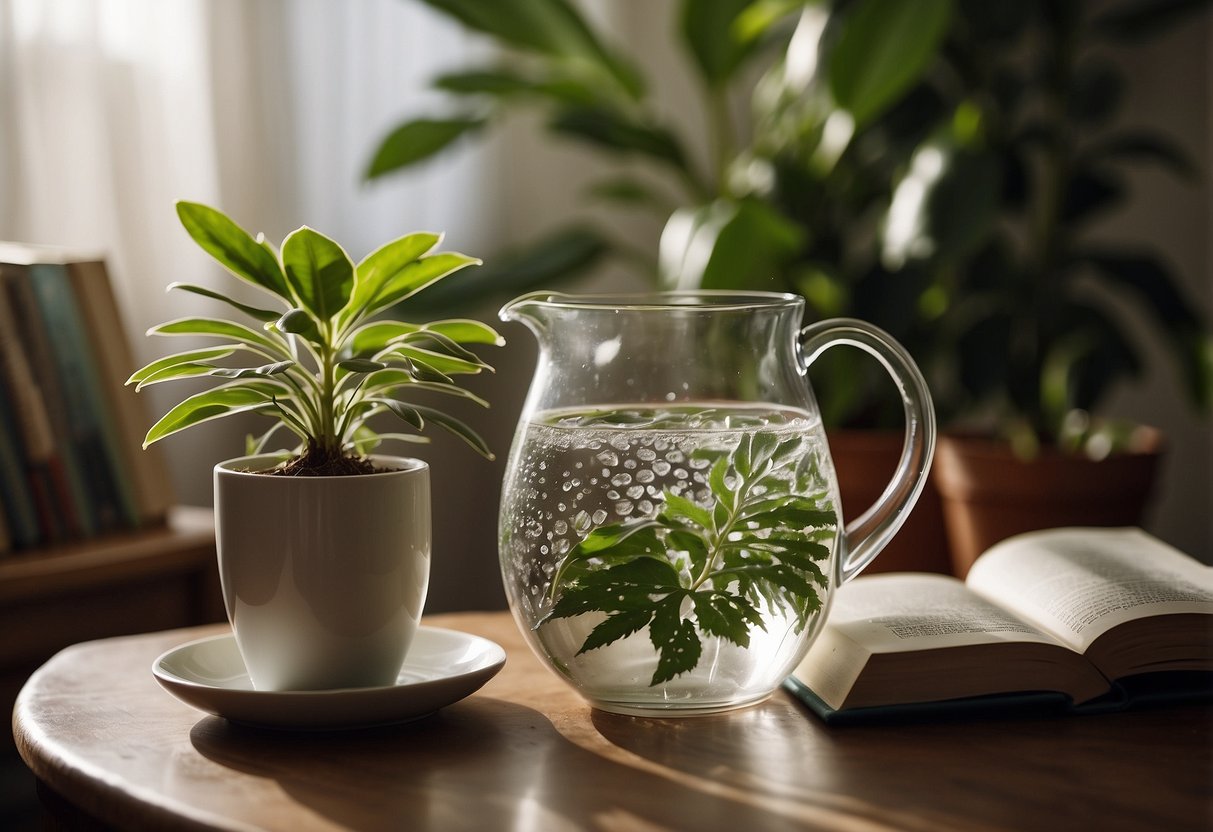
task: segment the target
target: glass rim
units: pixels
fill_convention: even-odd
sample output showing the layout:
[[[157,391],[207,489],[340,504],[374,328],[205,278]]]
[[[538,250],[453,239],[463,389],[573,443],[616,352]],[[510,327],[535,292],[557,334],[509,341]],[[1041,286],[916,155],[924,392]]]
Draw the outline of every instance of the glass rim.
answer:
[[[804,300],[800,295],[779,292],[728,290],[673,290],[649,292],[598,292],[581,294],[541,291],[526,294],[505,305],[503,312],[519,305],[535,304],[550,308],[644,311],[694,311],[698,310],[735,311],[803,306]]]

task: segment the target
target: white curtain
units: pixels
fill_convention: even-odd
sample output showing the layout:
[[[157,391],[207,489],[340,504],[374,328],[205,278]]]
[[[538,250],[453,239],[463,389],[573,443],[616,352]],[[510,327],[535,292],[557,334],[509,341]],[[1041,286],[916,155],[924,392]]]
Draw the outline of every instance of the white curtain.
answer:
[[[162,292],[175,279],[229,290],[235,284],[192,243],[178,224],[173,205],[180,198],[216,205],[253,232],[264,231],[273,241],[305,223],[342,242],[355,258],[410,229],[450,230],[448,246],[474,253],[484,251],[494,236],[495,193],[486,169],[492,148],[451,154],[426,167],[382,183],[365,184],[361,176],[378,141],[399,119],[442,108],[426,82],[444,68],[465,64],[484,50],[455,25],[407,0],[294,0],[0,0],[0,239],[61,245],[105,253],[138,359],[148,360],[163,352],[166,344],[140,335],[150,325],[198,310],[199,298]],[[209,502],[209,464],[240,451],[238,427],[220,422],[166,442],[182,501]],[[164,412],[181,388],[147,390],[149,411]]]

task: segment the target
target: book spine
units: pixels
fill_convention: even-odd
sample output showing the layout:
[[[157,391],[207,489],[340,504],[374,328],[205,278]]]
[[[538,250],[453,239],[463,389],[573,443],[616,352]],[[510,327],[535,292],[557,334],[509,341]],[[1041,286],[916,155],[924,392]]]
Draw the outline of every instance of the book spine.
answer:
[[[63,264],[37,263],[29,267],[30,280],[45,326],[55,336],[50,339],[51,349],[57,364],[68,409],[68,418],[82,462],[92,504],[97,511],[98,526],[101,530],[137,525],[137,516],[129,483],[125,479],[112,445],[106,441],[103,424],[106,420],[103,401],[98,386],[98,373],[84,338],[84,325],[76,305],[67,269]]]
[[[19,444],[20,438],[7,392],[0,386],[0,507],[5,515],[15,549],[37,546],[41,540],[38,510],[29,491],[23,468]]]
[[[0,264],[0,287],[10,304],[15,325],[11,330],[17,337],[41,396],[43,412],[50,429],[52,447],[46,462],[55,495],[56,516],[69,538],[89,537],[96,531],[97,525],[85,483],[82,463],[78,458],[70,427],[58,369],[51,350],[49,337],[41,322],[41,316],[29,277],[27,265]]]
[[[164,519],[172,502],[171,483],[159,447],[142,449],[142,440],[152,421],[144,411],[135,391],[123,384],[136,367],[104,262],[94,260],[68,263],[68,269],[86,328],[86,336],[100,374],[96,379],[105,405],[102,427],[113,456],[121,462],[120,470],[128,475],[138,520],[142,523],[154,523]]]

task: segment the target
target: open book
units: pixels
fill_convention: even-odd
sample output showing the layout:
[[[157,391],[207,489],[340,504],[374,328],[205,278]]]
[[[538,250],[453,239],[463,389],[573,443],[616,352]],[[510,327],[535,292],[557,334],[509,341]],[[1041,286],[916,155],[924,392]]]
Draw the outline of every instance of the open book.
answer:
[[[786,686],[828,722],[856,721],[875,716],[1003,708],[1016,703],[1056,704],[1078,710],[1129,707],[1135,694],[1150,698],[1213,692],[1213,570],[1138,529],[1062,528],[1023,534],[997,544],[979,558],[963,582],[948,576],[904,573],[861,577],[838,589],[826,625]]]

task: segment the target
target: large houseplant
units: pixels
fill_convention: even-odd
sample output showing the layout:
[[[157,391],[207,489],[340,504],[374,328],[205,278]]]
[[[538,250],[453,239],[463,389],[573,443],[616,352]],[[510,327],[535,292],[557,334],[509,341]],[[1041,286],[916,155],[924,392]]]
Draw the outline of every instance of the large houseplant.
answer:
[[[487,402],[455,383],[455,375],[477,373],[489,366],[462,344],[501,344],[501,338],[488,326],[468,319],[415,323],[373,317],[478,260],[458,253],[431,253],[441,235],[417,232],[387,243],[355,265],[338,244],[306,226],[289,234],[279,248],[249,234],[217,210],[181,201],[177,213],[190,236],[220,264],[268,298],[269,307],[254,306],[198,285],[172,284],[173,288],[225,302],[253,321],[253,326],[218,318],[188,317],[154,327],[148,334],[216,338],[222,343],[170,354],[135,372],[128,381],[139,389],[171,380],[209,378],[221,384],[183,399],[149,429],[145,446],[207,421],[249,412],[270,417],[274,422],[262,436],[249,439],[245,457],[221,463],[215,469],[217,543],[225,603],[253,683],[260,689],[310,689],[380,685],[394,683],[417,625],[428,585],[430,542],[428,467],[421,460],[369,454],[382,440],[426,441],[416,433],[432,422],[456,434],[484,456],[493,458],[483,440],[459,419],[410,399],[416,391],[453,395],[487,406]],[[280,430],[295,438],[293,451],[266,454]],[[369,421],[382,414],[404,430],[376,431]],[[242,367],[219,364],[233,355],[253,359]]]
[[[374,176],[416,163],[517,105],[543,108],[552,132],[594,148],[648,162],[650,176],[606,179],[592,195],[634,207],[674,204],[653,269],[667,285],[795,290],[821,315],[846,314],[873,320],[906,344],[927,372],[943,420],[987,437],[979,449],[999,466],[1065,465],[1093,454],[1116,457],[1101,468],[1072,475],[1068,482],[1105,482],[1139,432],[1094,417],[1117,384],[1143,370],[1135,330],[1106,300],[1119,293],[1171,350],[1192,403],[1208,407],[1212,359],[1207,325],[1180,289],[1164,259],[1141,247],[1095,246],[1086,234],[1096,219],[1130,195],[1120,170],[1126,164],[1153,164],[1188,176],[1193,166],[1165,135],[1151,129],[1124,129],[1115,120],[1128,80],[1106,56],[1106,48],[1156,35],[1205,5],[1199,2],[1050,2],[921,0],[913,3],[683,0],[678,6],[681,39],[703,91],[711,160],[707,170],[651,97],[637,68],[610,45],[564,0],[505,0],[495,4],[423,0],[514,50],[504,65],[444,75],[434,83],[466,104],[460,117],[409,121],[383,140],[370,169]],[[880,424],[889,404],[873,397],[865,367],[823,364],[821,370],[844,376],[848,383],[821,385],[847,394],[821,402],[826,419],[836,423]],[[1101,494],[1093,500],[1121,522],[1133,522],[1136,514]],[[739,124],[729,100],[739,92],[751,97],[750,118]],[[960,439],[942,442],[940,461],[959,458]],[[1025,470],[1027,493],[1055,474]],[[1026,523],[1098,520],[1082,513]],[[746,88],[756,62],[765,62],[756,87]],[[1149,458],[1132,457],[1129,468],[1151,469]],[[1115,487],[1114,493],[1139,493],[1142,486]]]

